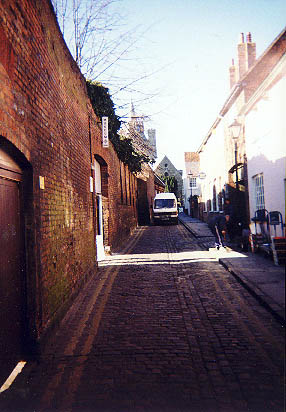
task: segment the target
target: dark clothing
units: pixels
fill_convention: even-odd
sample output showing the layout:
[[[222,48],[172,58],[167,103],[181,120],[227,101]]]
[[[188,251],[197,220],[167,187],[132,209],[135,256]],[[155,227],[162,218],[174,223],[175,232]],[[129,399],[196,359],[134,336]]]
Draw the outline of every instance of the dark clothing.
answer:
[[[222,232],[227,230],[227,224],[226,219],[224,215],[219,215],[212,217],[209,222],[208,225],[212,232],[215,237],[215,245],[217,248],[225,246],[224,245],[224,238]]]
[[[209,220],[208,226],[210,227],[211,231],[212,230],[216,227],[221,231],[226,230],[226,219],[224,215],[218,215],[213,217]]]
[[[229,221],[226,224],[228,235],[231,242],[234,239],[235,235],[234,231],[235,227],[235,221],[233,207],[231,203],[225,203],[224,206],[224,215],[229,215],[230,217]]]
[[[230,217],[231,218],[232,218],[234,214],[233,212],[233,208],[231,204],[227,204],[227,202],[224,206],[224,215],[229,215]]]

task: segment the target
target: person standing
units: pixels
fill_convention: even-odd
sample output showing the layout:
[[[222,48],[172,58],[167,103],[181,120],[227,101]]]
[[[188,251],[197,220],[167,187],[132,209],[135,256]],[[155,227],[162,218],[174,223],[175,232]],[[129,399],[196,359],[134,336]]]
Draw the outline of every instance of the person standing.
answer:
[[[224,214],[225,216],[229,216],[229,219],[226,224],[228,236],[229,236],[229,240],[232,242],[235,236],[234,227],[235,227],[235,223],[233,207],[231,203],[229,198],[227,198],[225,199],[224,208]]]

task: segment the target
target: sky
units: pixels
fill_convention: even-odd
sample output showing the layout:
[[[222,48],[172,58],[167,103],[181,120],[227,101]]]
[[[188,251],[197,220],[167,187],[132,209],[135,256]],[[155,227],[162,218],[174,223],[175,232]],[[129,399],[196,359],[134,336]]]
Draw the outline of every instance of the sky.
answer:
[[[241,34],[251,32],[253,41],[256,45],[258,58],[286,26],[286,0],[120,0],[120,12],[124,14],[127,26],[136,27],[142,32],[133,51],[138,71],[147,76],[134,86],[134,96],[130,96],[134,102],[136,112],[150,117],[145,123],[145,131],[150,128],[156,129],[158,159],[157,164],[166,155],[177,169],[184,170],[184,152],[197,150],[218,114],[229,93],[229,67],[233,58],[236,62],[237,46]],[[142,97],[146,96],[146,100],[138,101],[135,89]],[[130,70],[134,70],[134,62],[130,66]],[[151,100],[147,97],[154,94]]]

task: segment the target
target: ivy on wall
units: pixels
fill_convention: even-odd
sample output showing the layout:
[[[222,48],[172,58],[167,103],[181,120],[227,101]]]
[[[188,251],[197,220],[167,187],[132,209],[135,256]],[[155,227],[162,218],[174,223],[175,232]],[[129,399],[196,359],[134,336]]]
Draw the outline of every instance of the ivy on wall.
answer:
[[[124,164],[128,165],[130,171],[136,173],[141,171],[143,163],[150,163],[150,157],[138,153],[135,151],[130,138],[123,138],[119,136],[119,130],[121,126],[121,122],[115,111],[114,104],[109,93],[108,89],[98,82],[87,81],[87,89],[90,100],[95,113],[100,119],[104,116],[108,116],[108,122],[109,138],[119,158]]]

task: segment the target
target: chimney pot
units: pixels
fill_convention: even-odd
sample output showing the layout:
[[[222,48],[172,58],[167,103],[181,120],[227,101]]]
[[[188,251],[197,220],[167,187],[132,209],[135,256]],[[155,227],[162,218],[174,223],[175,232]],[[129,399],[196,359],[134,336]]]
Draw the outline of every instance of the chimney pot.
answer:
[[[241,33],[240,36],[240,43],[244,43],[244,33]]]
[[[247,35],[246,40],[247,38],[247,43],[251,43],[252,41],[252,37],[250,32],[248,32]]]

